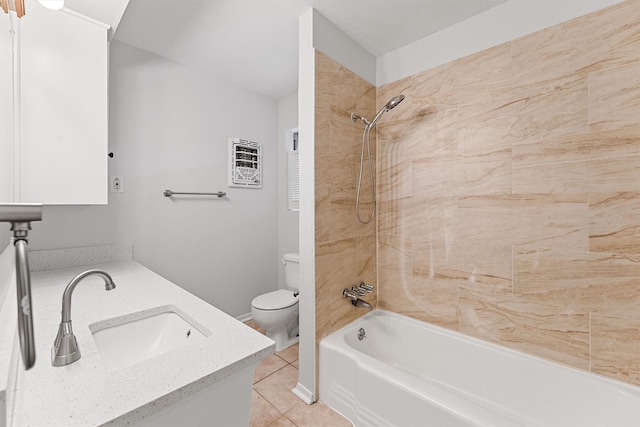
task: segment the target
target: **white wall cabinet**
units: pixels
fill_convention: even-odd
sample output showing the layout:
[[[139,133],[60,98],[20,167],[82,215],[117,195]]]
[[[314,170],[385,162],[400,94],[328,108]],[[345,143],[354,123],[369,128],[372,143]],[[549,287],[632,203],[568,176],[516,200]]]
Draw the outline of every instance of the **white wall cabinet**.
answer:
[[[108,27],[81,16],[60,11],[55,12],[42,8],[34,2],[29,2],[26,15],[20,20],[21,92],[21,122],[19,143],[14,146],[13,177],[13,201],[61,205],[70,204],[106,204],[108,183]],[[7,91],[11,91],[10,85],[4,85],[3,94]]]

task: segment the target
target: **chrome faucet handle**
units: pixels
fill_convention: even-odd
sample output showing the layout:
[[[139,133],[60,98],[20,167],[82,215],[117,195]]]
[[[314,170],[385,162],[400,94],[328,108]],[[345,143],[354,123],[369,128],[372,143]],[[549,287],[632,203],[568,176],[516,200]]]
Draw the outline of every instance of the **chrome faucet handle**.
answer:
[[[358,297],[357,293],[352,289],[353,290],[349,290],[348,288],[345,288],[343,291],[343,297],[345,298],[349,298],[353,301],[354,301],[359,298]]]
[[[354,285],[352,288],[352,291],[358,296],[365,296],[367,292],[366,291],[366,290],[359,288]]]
[[[374,286],[372,285],[361,282],[359,286],[359,287],[367,293],[372,293],[374,289]]]

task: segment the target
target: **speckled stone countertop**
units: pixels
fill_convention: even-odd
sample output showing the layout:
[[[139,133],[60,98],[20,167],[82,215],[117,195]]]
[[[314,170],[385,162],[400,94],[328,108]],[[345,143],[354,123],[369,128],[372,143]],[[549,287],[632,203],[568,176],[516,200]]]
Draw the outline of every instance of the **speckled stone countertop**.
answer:
[[[12,412],[8,416],[11,424],[22,426],[65,425],[101,425],[107,423],[126,425],[140,420],[180,400],[258,363],[274,351],[274,342],[226,314],[134,261],[117,262],[37,272],[32,273],[32,296],[37,358],[35,366],[29,371],[20,368],[16,380],[16,390],[11,399]],[[108,371],[103,364],[89,328],[90,324],[120,316],[133,314],[165,305],[172,305],[188,315],[212,334],[201,344],[193,344],[116,371]],[[117,286],[113,291],[105,292],[104,283],[98,276],[86,277],[73,292],[71,316],[74,330],[82,356],[77,362],[63,367],[52,367],[50,352],[60,320],[61,300],[66,285],[79,273],[90,268],[102,268],[111,275]],[[3,343],[14,337],[0,337]]]

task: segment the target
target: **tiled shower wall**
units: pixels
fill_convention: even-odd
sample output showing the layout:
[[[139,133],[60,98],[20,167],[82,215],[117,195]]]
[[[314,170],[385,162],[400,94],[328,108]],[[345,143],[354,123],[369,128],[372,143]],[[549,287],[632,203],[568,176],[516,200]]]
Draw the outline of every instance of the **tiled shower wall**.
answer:
[[[640,385],[640,127],[640,1],[631,0],[378,88],[378,107],[400,92],[407,97],[378,127],[378,234],[379,306],[531,354]]]
[[[376,88],[372,85],[317,50],[316,57],[315,169],[315,209],[316,329],[317,341],[366,313],[365,309],[355,308],[342,295],[342,290],[364,281],[376,286],[376,234],[375,221],[366,225],[360,224],[355,217],[355,199],[360,157],[360,146],[364,125],[360,122],[352,123],[350,116],[352,112],[371,118],[375,111]],[[372,207],[368,172],[366,168],[363,177],[361,216],[368,217]],[[363,298],[376,306],[376,292]],[[372,134],[372,150],[375,150],[375,134]],[[375,151],[372,154],[375,168]]]

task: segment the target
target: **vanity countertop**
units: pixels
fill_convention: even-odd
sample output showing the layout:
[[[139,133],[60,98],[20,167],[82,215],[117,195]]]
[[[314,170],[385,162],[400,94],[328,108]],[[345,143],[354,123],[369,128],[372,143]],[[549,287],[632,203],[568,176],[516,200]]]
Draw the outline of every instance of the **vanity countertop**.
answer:
[[[101,425],[107,423],[126,425],[140,420],[203,389],[257,364],[275,350],[273,341],[134,261],[117,262],[36,272],[32,273],[32,298],[37,359],[34,367],[30,371],[19,370],[15,384],[16,389],[8,403],[13,406],[9,417],[13,425],[28,426],[55,425]],[[173,305],[212,333],[202,344],[193,344],[136,364],[113,371],[107,370],[99,355],[89,327],[93,323],[166,305]],[[60,320],[61,302],[64,288],[76,275],[90,268],[103,269],[111,275],[117,286],[115,290],[107,292],[100,277],[92,276],[85,278],[73,291],[71,316],[82,357],[76,362],[62,367],[52,367],[50,353]],[[2,336],[2,343],[12,338]]]

